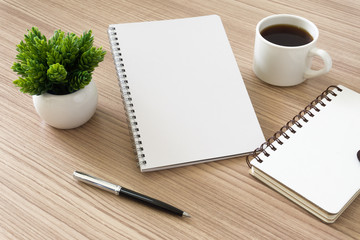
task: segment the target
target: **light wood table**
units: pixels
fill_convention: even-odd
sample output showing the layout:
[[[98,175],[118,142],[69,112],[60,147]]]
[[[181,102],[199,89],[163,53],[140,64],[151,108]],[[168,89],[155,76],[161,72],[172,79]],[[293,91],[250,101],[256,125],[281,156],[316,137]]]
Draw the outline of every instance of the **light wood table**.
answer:
[[[244,157],[155,172],[141,173],[137,167],[130,139],[107,35],[108,24],[116,23],[171,19],[216,14],[221,17],[264,134],[267,139],[329,85],[342,84],[360,92],[360,2],[347,0],[339,1],[284,1],[236,0],[207,1],[203,0],[191,1],[172,0],[168,1],[90,1],[0,0],[0,74],[1,78],[0,97],[0,239],[226,239],[360,239],[360,198],[356,199],[334,224],[324,224],[301,208],[267,187],[250,176]],[[18,77],[10,68],[16,57],[16,46],[31,26],[36,26],[49,38],[56,29],[79,34],[92,28],[96,47],[103,46],[108,52],[105,59],[95,71],[93,77],[99,91],[99,103],[94,117],[86,124],[79,128],[71,130],[58,130],[47,125],[36,114],[30,96],[21,93],[11,82]],[[287,13],[299,15],[309,19],[317,25],[320,31],[318,46],[328,51],[333,60],[333,67],[328,74],[308,81],[298,86],[283,88],[267,85],[256,78],[252,70],[252,61],[255,27],[257,22],[264,17],[277,13]],[[190,213],[193,218],[181,218],[167,214],[75,181],[72,177],[73,170],[80,170],[125,186],[170,203]],[[315,66],[320,67],[322,62],[315,60]]]

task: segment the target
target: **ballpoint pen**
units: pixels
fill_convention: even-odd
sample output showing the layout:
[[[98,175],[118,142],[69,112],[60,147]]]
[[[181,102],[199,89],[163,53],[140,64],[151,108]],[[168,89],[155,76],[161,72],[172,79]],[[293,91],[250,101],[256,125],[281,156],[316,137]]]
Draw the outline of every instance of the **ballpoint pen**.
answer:
[[[78,171],[74,171],[73,176],[76,179],[82,182],[95,186],[99,188],[115,194],[116,195],[123,195],[149,205],[166,211],[173,214],[185,217],[191,217],[188,213],[161,201],[139,193],[126,188],[120,186],[89,175]]]

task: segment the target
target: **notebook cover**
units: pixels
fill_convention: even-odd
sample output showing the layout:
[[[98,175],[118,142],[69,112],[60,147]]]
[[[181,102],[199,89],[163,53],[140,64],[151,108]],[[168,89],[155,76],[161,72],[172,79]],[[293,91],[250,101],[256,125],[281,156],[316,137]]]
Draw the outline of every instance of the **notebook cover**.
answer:
[[[147,22],[110,25],[109,29],[115,28],[118,46],[120,49],[123,66],[131,95],[131,102],[135,111],[137,128],[139,132],[144,164],[139,164],[142,171],[154,170],[241,155],[250,151],[264,140],[263,135],[223,26],[220,18],[215,15],[192,18]]]

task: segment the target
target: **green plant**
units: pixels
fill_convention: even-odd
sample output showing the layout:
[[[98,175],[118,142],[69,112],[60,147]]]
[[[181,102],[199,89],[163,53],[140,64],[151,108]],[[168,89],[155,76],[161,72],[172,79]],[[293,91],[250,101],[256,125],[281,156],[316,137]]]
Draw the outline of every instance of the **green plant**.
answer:
[[[93,71],[104,58],[106,52],[99,48],[93,47],[93,40],[92,31],[85,32],[79,37],[72,33],[65,34],[62,30],[56,30],[51,38],[47,41],[46,37],[42,35],[38,28],[32,27],[24,37],[24,41],[21,41],[17,48],[18,53],[16,57],[18,61],[13,64],[12,68],[20,77],[13,82],[16,86],[20,87],[20,91],[32,95],[39,95],[47,92],[60,95],[74,92],[86,86],[91,80]]]

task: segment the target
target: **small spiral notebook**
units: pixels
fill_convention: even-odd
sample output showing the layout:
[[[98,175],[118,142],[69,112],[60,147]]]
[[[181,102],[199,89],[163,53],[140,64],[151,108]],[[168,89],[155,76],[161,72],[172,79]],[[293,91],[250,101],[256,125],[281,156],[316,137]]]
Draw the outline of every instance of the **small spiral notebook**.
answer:
[[[109,26],[108,32],[124,104],[128,117],[131,134],[134,140],[137,157],[141,171],[151,171],[238,156],[252,152],[252,149],[265,140],[256,116],[230,45],[220,18],[215,15],[190,18],[148,22],[115,24]]]
[[[325,222],[330,223],[334,222],[340,215],[360,193],[360,161],[358,153],[360,149],[360,129],[359,125],[360,115],[360,94],[343,86],[339,85],[330,87],[319,96],[263,144],[253,152],[253,159],[247,158],[248,165],[251,169],[250,174],[304,208]]]

